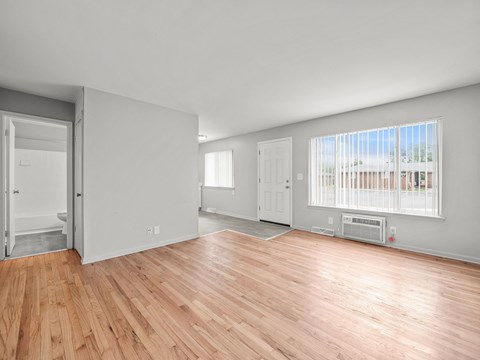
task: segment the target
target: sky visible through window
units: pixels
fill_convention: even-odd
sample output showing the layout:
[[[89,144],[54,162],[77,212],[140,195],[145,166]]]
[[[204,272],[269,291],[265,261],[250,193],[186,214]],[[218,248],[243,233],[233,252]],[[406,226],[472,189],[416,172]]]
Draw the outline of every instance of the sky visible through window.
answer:
[[[382,161],[388,162],[392,162],[394,156],[396,137],[394,128],[385,128],[353,133],[349,133],[350,146],[352,153],[355,157],[352,161],[358,161],[358,163],[365,164],[377,161],[377,154],[383,155]],[[400,153],[403,162],[425,161],[425,152],[428,156],[426,161],[432,161],[431,154],[433,142],[434,123],[400,126]],[[336,136],[327,136],[323,137],[323,146],[330,149],[330,153],[334,152],[336,144]],[[335,158],[333,157],[326,160],[333,165],[335,164]],[[319,146],[316,151],[321,152],[322,148]],[[358,153],[354,150],[358,148]]]

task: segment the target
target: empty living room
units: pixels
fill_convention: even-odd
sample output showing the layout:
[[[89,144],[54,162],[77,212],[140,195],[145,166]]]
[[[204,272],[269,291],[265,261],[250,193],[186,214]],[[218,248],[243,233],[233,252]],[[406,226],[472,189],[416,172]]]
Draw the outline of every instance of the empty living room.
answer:
[[[0,0],[0,231],[3,240],[0,252],[0,359],[225,360],[313,360],[480,359],[480,0],[366,1],[288,0],[36,1]]]

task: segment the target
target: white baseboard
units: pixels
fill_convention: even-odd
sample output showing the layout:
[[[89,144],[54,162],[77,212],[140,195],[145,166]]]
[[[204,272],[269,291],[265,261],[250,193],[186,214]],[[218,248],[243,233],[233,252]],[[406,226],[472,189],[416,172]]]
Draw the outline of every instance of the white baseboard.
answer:
[[[471,263],[480,264],[480,258],[469,256],[462,255],[448,252],[439,251],[428,249],[421,248],[413,246],[408,245],[396,244],[387,244],[387,247],[418,253],[436,256],[439,257],[462,261]]]
[[[305,231],[310,232],[311,232],[311,229],[310,229],[303,227],[292,224],[291,228],[297,230]]]
[[[247,220],[254,221],[258,221],[258,219],[256,218],[247,216],[234,213],[229,212],[221,211],[217,209],[216,212],[218,214],[233,217],[242,219]]]
[[[29,230],[16,232],[16,236],[24,235],[28,235],[42,233],[47,233],[51,232],[62,231],[63,229],[63,227],[54,227],[56,228],[37,229],[33,230]]]
[[[116,251],[105,254],[97,255],[90,257],[84,257],[82,260],[82,265],[88,264],[109,259],[139,252],[164,246],[168,245],[198,238],[200,234],[196,233],[198,234],[194,234],[182,237],[164,240],[135,247]]]
[[[388,244],[382,245],[386,247],[408,251],[422,254],[431,255],[435,256],[449,259],[458,260],[471,263],[480,264],[480,258],[468,256],[447,252],[439,251],[412,246],[395,243],[396,244]],[[299,226],[292,225],[292,228],[299,230],[305,231],[309,232],[313,234],[310,229]],[[336,234],[333,236],[337,238],[344,239]],[[355,241],[354,239],[350,241]]]

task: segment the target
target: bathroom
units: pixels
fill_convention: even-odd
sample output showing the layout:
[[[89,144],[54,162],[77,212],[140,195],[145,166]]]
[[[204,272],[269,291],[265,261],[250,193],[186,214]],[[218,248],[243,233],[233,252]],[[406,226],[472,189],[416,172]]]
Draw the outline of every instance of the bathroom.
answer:
[[[16,118],[10,123],[14,134],[14,144],[10,145],[13,155],[8,175],[13,184],[13,194],[8,211],[12,218],[14,231],[13,244],[7,247],[7,255],[11,258],[21,257],[67,249],[67,127],[63,125]]]

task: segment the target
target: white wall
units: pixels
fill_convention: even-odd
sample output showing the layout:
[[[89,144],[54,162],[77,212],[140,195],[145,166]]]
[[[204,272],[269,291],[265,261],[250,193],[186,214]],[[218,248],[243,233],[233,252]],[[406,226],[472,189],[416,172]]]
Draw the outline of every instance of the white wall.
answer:
[[[15,187],[21,192],[16,196],[15,203],[15,210],[16,232],[21,233],[62,228],[63,224],[57,217],[57,212],[65,212],[67,208],[67,156],[66,152],[36,150],[28,149],[17,149],[15,151]],[[25,165],[20,165],[22,161]]]
[[[272,139],[293,136],[293,226],[302,229],[309,229],[314,225],[328,227],[328,217],[333,215],[337,232],[340,224],[341,210],[313,207],[308,207],[308,143],[311,136],[339,133],[418,121],[442,115],[444,124],[443,199],[443,214],[445,220],[428,219],[401,215],[387,215],[388,225],[397,226],[397,242],[391,246],[476,262],[480,262],[480,222],[478,218],[480,211],[480,146],[478,140],[480,132],[480,84],[454,90],[313,120],[222,140],[201,144],[199,155],[199,179],[203,182],[203,159],[206,152],[234,149],[235,183],[235,191],[218,189],[203,189],[203,207],[213,207],[222,212],[248,218],[257,218],[257,152],[257,142]],[[304,173],[304,181],[296,180],[296,173]]]
[[[84,263],[99,260],[196,237],[198,233],[197,190],[198,120],[196,116],[91,89],[85,88],[84,99]],[[152,225],[160,225],[160,235],[147,235],[146,228]]]

